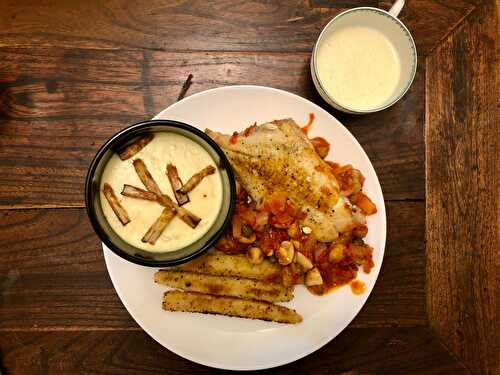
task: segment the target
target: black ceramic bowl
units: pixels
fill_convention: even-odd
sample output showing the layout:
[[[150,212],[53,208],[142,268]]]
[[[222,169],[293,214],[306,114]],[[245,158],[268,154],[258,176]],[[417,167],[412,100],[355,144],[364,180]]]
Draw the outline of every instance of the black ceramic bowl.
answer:
[[[85,186],[85,199],[88,216],[95,231],[106,246],[122,258],[137,264],[154,267],[170,266],[186,262],[208,250],[220,237],[230,222],[235,207],[236,193],[235,179],[229,162],[221,149],[213,140],[200,130],[184,123],[168,120],[151,120],[135,124],[119,132],[113,136],[99,149],[90,166],[87,174]],[[113,154],[122,147],[130,143],[143,134],[151,132],[173,132],[184,136],[194,141],[200,145],[211,155],[221,174],[223,193],[222,205],[217,219],[204,236],[195,242],[179,250],[167,252],[151,252],[135,247],[121,239],[114,231],[109,224],[103,213],[101,206],[100,192],[101,176],[106,165]]]

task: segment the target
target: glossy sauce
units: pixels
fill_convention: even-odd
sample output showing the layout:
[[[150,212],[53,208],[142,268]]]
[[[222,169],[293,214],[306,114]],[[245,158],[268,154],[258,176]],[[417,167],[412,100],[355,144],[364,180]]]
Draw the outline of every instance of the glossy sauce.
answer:
[[[178,250],[194,242],[205,234],[217,218],[222,204],[222,180],[219,172],[205,177],[196,188],[189,193],[190,202],[182,206],[202,218],[196,228],[191,228],[177,217],[172,220],[154,245],[144,243],[140,240],[162,211],[163,207],[156,202],[127,197],[120,195],[124,184],[128,184],[145,189],[133,166],[133,160],[138,158],[142,159],[163,193],[168,195],[175,201],[171,186],[165,173],[167,162],[175,164],[181,179],[184,183],[194,174],[209,165],[215,166],[213,159],[202,147],[193,141],[181,135],[166,133],[155,133],[154,139],[136,155],[128,160],[122,161],[117,155],[113,155],[105,168],[101,181],[101,204],[106,218],[114,231],[125,241],[136,247],[150,251],[157,251],[161,252]],[[106,182],[110,184],[118,198],[130,217],[131,221],[124,227],[120,222],[104,197],[102,191],[102,185]]]
[[[387,37],[378,30],[364,26],[349,26],[334,31],[325,37],[318,50],[317,57],[317,72],[321,83],[326,92],[341,105],[351,109],[368,110],[382,106],[388,103],[397,89],[401,74],[401,68],[399,59],[394,47]]]
[[[366,289],[366,284],[365,286],[364,282],[357,280],[353,280],[350,284],[352,292],[357,295],[363,294],[364,293]]]

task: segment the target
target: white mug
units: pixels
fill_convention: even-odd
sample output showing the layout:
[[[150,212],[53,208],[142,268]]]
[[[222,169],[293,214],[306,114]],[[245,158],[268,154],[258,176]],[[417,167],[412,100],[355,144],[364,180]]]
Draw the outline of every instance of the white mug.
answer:
[[[311,60],[311,72],[314,84],[317,90],[325,101],[337,109],[348,113],[361,114],[376,112],[388,108],[401,99],[408,90],[412,83],[415,76],[417,65],[417,53],[414,41],[410,33],[404,24],[397,18],[404,5],[404,0],[397,0],[388,12],[377,8],[369,7],[364,7],[354,8],[341,13],[331,20],[323,29],[314,47]],[[400,78],[392,95],[378,107],[363,109],[341,103],[330,93],[326,91],[321,81],[321,77],[318,73],[317,64],[317,57],[318,51],[326,37],[335,31],[346,26],[368,26],[377,30],[383,34],[391,43],[399,59],[401,69],[400,74]]]

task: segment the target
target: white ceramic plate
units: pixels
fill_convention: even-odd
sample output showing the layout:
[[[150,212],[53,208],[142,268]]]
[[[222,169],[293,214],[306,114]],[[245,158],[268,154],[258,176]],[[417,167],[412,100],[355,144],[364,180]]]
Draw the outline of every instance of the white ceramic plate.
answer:
[[[269,368],[289,363],[305,356],[320,348],[339,334],[358,313],[367,299],[376,281],[383,258],[386,235],[386,221],[384,201],[379,181],[371,163],[361,146],[345,127],[331,115],[306,99],[278,89],[255,86],[233,86],[214,89],[192,95],[170,106],[154,118],[182,121],[202,129],[208,128],[227,133],[244,129],[255,122],[260,123],[276,119],[292,117],[299,124],[307,123],[309,113],[314,113],[316,118],[309,136],[322,136],[332,144],[328,159],[342,163],[350,163],[360,170],[366,178],[364,189],[378,207],[378,213],[368,218],[369,233],[365,241],[374,247],[374,258],[375,266],[368,275],[360,271],[359,278],[366,283],[367,289],[363,295],[354,295],[348,285],[320,298],[312,295],[302,286],[295,288],[295,299],[285,305],[296,309],[304,318],[302,324],[292,325],[211,315],[163,311],[161,307],[162,296],[166,288],[155,284],[152,279],[156,269],[136,265],[121,259],[103,245],[107,268],[118,295],[133,318],[147,333],[166,348],[183,357],[197,363],[221,369],[250,370]]]

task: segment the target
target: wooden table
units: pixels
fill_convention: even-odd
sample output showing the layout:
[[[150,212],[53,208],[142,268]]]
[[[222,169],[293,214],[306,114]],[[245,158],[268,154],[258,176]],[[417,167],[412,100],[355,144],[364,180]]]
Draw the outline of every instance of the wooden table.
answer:
[[[163,348],[140,329],[127,313],[113,289],[104,264],[100,242],[89,225],[84,208],[82,187],[87,167],[96,150],[109,136],[131,123],[147,119],[175,101],[188,74],[195,75],[188,95],[210,88],[234,84],[256,84],[283,88],[316,102],[342,121],[361,143],[374,164],[384,191],[388,214],[388,238],[381,275],[365,307],[345,331],[315,354],[268,373],[369,374],[492,374],[498,371],[497,271],[498,264],[498,169],[497,72],[495,68],[496,9],[494,0],[408,0],[401,17],[415,37],[419,55],[418,73],[409,93],[397,104],[384,112],[357,117],[331,110],[316,94],[309,73],[309,59],[314,42],[323,26],[343,9],[363,5],[388,8],[391,2],[374,0],[238,1],[45,1],[2,0],[0,8],[0,360],[6,374],[107,374],[212,373],[216,371],[185,360]]]

